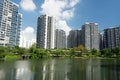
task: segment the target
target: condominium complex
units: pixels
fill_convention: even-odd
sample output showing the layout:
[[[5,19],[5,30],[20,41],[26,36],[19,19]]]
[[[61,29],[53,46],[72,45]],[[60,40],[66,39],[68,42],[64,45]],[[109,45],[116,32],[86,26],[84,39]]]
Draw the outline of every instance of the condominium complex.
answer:
[[[0,45],[4,46],[8,46],[6,45],[11,46],[19,46],[20,37],[20,33],[22,18],[22,13],[21,15],[18,11],[18,5],[9,0],[0,0]]]
[[[68,36],[67,41],[68,48],[78,47],[79,45],[83,45],[85,47],[89,50],[93,49],[94,48],[99,50],[99,37],[98,24],[96,23],[85,23],[82,27],[82,29],[80,30],[72,30],[70,31]]]
[[[37,26],[37,47],[41,48],[50,49],[54,48],[54,39],[55,41],[54,36],[55,32],[54,27],[54,22],[55,22],[53,17],[45,15],[41,15],[38,19]]]
[[[82,45],[86,47],[88,50],[95,49],[99,50],[99,35],[98,24],[96,23],[85,23],[82,27],[82,34],[81,38],[82,42],[81,40]]]
[[[104,28],[103,41],[103,48],[108,48],[112,49],[117,46],[120,46],[120,26],[118,27],[111,28],[105,29]]]
[[[78,47],[80,45],[81,37],[80,39],[81,35],[81,30],[71,30],[69,33],[68,37],[67,38],[67,47],[69,48]]]
[[[55,32],[55,48],[61,48],[59,49],[66,48],[66,36],[65,31],[60,29],[56,29]]]
[[[104,45],[103,38],[103,33],[101,33],[99,35],[100,39],[99,42],[100,40],[99,46],[100,44],[100,50],[102,50]]]
[[[48,49],[59,48],[67,48],[65,47],[69,48],[78,47],[79,45],[83,45],[86,49],[90,50],[95,49],[100,50],[98,49],[108,48],[112,49],[117,46],[120,46],[120,27],[117,27],[105,29],[104,30],[102,34],[99,33],[98,24],[96,23],[84,23],[86,24],[82,25],[81,30],[71,30],[68,35],[66,39],[65,31],[58,29],[54,30],[54,22],[55,22],[54,18],[46,15],[42,15],[38,18],[37,35],[37,47],[42,48]]]

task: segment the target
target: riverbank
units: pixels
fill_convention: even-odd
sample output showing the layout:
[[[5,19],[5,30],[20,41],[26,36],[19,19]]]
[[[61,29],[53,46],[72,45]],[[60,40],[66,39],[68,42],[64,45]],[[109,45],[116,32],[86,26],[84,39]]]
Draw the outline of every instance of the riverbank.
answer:
[[[39,58],[23,58],[23,56],[22,55],[10,54],[8,55],[6,55],[4,59],[1,59],[1,61],[5,61],[14,60],[36,60],[48,58],[74,58],[87,59],[120,59],[120,58],[112,57],[103,57],[91,55],[91,56],[84,55],[78,56],[74,56],[66,55],[68,56],[63,55],[59,56],[54,56],[44,57],[37,59]],[[30,55],[26,55],[29,56],[30,56]],[[31,57],[32,57],[33,56],[31,56]]]
[[[2,47],[1,45],[0,50],[0,59],[2,60],[6,59],[4,60],[12,60],[27,59],[25,58],[29,59],[30,56],[30,59],[35,59],[37,60],[42,58],[57,57],[65,57],[76,58],[80,58],[84,59],[91,58],[106,59],[119,59],[120,57],[120,47],[116,47],[116,48],[111,50],[106,48],[102,50],[95,50],[97,49],[88,50],[82,46],[77,47],[73,48],[65,49],[45,49],[37,48],[36,45],[34,45],[30,48],[28,49],[17,47],[19,46],[11,47]]]

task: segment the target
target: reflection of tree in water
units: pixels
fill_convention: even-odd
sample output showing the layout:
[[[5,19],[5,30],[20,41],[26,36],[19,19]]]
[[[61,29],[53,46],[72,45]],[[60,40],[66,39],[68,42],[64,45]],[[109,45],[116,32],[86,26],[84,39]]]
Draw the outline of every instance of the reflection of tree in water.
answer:
[[[101,78],[100,71],[100,60],[87,59],[87,60],[78,59],[75,59],[71,60],[71,65],[70,63],[71,66],[69,74],[69,80],[101,80],[100,76]]]
[[[15,80],[33,80],[33,72],[31,70],[31,65],[29,64],[32,64],[28,61],[16,61],[15,66],[15,70],[16,68],[15,73]]]
[[[43,65],[43,60],[38,60],[40,61],[34,61],[33,64],[34,65],[33,68],[34,76],[34,80],[42,80],[42,75],[43,71],[42,73]]]
[[[16,69],[14,67],[14,62],[7,62],[0,64],[0,80],[15,80],[15,73]]]
[[[42,63],[37,64],[35,67],[35,72],[34,79],[37,80],[69,80],[67,78],[67,74],[69,69],[68,65],[69,59],[62,59],[56,58],[58,59],[49,59],[42,61],[40,62]]]
[[[101,79],[100,76],[101,78],[100,71],[100,60],[90,60],[74,59],[60,59],[56,58],[58,59],[50,59],[43,61],[42,60],[40,64],[37,64],[36,68],[35,66],[35,80],[80,80],[78,79],[83,80],[97,80],[95,79],[99,80]],[[41,64],[43,65],[40,65]]]
[[[120,61],[116,59],[117,60],[113,59],[115,60],[102,60],[101,62],[102,64],[101,65],[102,73],[101,74],[103,79],[106,80],[120,80]]]
[[[101,63],[99,59],[88,59],[86,62],[86,80],[101,80],[101,69],[100,65]]]
[[[108,60],[109,59],[105,60],[106,59],[102,60],[96,59],[97,60],[91,59],[84,60],[80,59],[73,59],[59,58],[55,58],[53,59],[49,59],[34,61],[21,61],[9,62],[5,62],[1,64],[0,65],[0,80],[120,80],[120,65],[119,60],[112,59]]]
[[[86,60],[75,59],[71,59],[70,64],[71,68],[70,66],[70,72],[69,70],[68,76],[69,80],[86,80]]]

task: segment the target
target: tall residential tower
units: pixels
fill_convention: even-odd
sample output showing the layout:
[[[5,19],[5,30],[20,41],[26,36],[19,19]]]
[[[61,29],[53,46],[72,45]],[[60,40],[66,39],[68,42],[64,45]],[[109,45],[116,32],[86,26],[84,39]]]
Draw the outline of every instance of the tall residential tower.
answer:
[[[54,48],[54,42],[55,44],[54,39],[55,32],[54,27],[54,18],[50,16],[45,15],[41,15],[38,19],[37,26],[37,47],[41,48],[50,49]]]
[[[79,47],[78,46],[80,45],[81,41],[81,30],[71,30],[69,33],[68,37],[67,38],[67,48]]]
[[[81,37],[82,41],[81,42],[83,46],[84,46],[89,50],[93,49],[94,48],[98,50],[99,50],[99,35],[98,24],[96,23],[85,23],[82,27],[82,36]]]
[[[20,33],[22,18],[22,14],[18,13],[18,5],[9,0],[0,0],[0,45],[4,46],[8,46],[6,45],[11,46],[19,46],[20,37]]]
[[[120,26],[116,27],[104,29],[103,40],[103,48],[108,48],[112,49],[117,46],[120,46]]]
[[[61,48],[59,49],[66,48],[66,36],[65,31],[60,29],[56,29],[55,32],[55,48]]]

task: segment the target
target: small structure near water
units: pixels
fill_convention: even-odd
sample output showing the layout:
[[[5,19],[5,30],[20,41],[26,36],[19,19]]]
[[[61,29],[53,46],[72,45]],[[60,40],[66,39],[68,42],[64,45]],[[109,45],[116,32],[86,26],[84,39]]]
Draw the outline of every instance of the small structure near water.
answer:
[[[21,55],[22,59],[25,60],[31,59],[31,56],[26,54],[22,54],[24,55]]]

